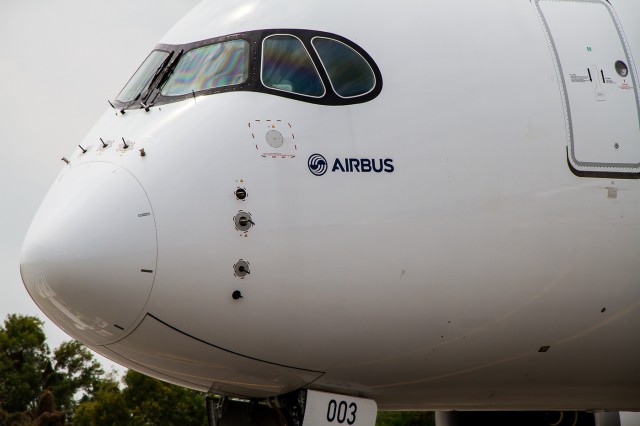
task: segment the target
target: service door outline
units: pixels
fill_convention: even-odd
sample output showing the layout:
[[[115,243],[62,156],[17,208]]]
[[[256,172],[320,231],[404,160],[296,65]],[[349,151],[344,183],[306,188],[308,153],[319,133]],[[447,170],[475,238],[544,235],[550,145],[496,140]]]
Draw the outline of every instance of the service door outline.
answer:
[[[602,0],[535,0],[539,16],[544,25],[561,85],[568,144],[567,151],[569,165],[573,172],[580,176],[640,178],[640,98],[637,71],[621,26],[610,4]]]

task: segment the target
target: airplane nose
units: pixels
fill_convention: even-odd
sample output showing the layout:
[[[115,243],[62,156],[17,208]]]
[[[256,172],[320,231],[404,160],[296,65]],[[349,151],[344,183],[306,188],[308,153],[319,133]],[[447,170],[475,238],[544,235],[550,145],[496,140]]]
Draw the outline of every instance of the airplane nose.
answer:
[[[122,167],[106,162],[93,162],[67,167],[54,184],[40,207],[26,235],[22,250],[21,271],[24,284],[33,299],[51,320],[76,339],[97,344],[104,344],[118,340],[134,325],[142,313],[149,297],[155,276],[157,252],[156,228],[150,202],[142,186],[134,176]]]

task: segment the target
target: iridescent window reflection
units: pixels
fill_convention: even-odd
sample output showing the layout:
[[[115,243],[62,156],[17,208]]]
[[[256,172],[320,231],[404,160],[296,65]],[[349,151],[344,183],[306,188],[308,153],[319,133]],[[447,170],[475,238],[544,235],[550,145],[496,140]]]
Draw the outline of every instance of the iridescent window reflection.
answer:
[[[186,52],[180,60],[171,76],[162,90],[162,94],[166,96],[175,96],[220,87],[244,83],[248,77],[249,43],[243,40],[234,40],[202,47]]]
[[[135,100],[140,94],[142,92],[147,89],[153,77],[159,69],[169,54],[168,52],[154,50],[149,55],[115,99],[122,102],[129,102]]]
[[[283,91],[296,93],[313,97],[322,97],[325,92],[324,86],[307,50],[298,38],[288,35],[273,35],[265,39],[263,43],[262,66],[262,81],[265,86]]]
[[[372,91],[375,86],[375,76],[371,67],[365,59],[357,52],[350,47],[336,40],[321,37],[317,37],[312,40],[313,47],[318,54],[331,82],[332,87],[339,96],[346,98],[363,95]]]

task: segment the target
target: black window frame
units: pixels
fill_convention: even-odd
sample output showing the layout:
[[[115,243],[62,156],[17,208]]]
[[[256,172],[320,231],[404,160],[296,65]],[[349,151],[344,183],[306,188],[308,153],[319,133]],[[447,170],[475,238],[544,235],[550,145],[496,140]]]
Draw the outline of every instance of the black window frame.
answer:
[[[304,29],[276,28],[242,32],[185,44],[174,45],[170,44],[159,44],[152,50],[161,50],[176,55],[181,51],[187,52],[194,49],[221,42],[241,39],[249,42],[249,67],[249,72],[247,80],[240,84],[211,88],[196,92],[173,96],[168,96],[160,94],[154,99],[153,106],[160,106],[198,97],[222,93],[244,91],[262,93],[282,97],[307,103],[332,106],[351,105],[367,102],[376,98],[382,91],[383,81],[381,72],[373,58],[362,47],[342,36],[328,32]],[[325,88],[325,94],[321,97],[313,97],[264,86],[261,79],[262,55],[262,47],[264,39],[274,35],[290,35],[299,39],[307,50]],[[343,43],[361,55],[373,71],[375,79],[375,86],[370,92],[360,95],[346,98],[338,95],[334,89],[322,62],[312,44],[312,40],[317,37],[322,37],[332,39]],[[112,102],[116,108],[129,110],[143,108],[139,101],[129,103],[116,100]]]

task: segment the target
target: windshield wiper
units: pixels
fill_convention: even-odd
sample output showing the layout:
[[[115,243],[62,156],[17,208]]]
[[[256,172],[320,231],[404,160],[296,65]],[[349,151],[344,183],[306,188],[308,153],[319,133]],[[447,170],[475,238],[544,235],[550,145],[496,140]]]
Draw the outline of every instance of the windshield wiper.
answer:
[[[147,112],[150,106],[152,106],[159,94],[161,89],[175,69],[185,50],[181,50],[169,64],[161,70],[158,74],[154,76],[146,94],[140,102]],[[148,102],[152,95],[154,95],[152,101]]]
[[[155,86],[155,82],[159,79],[163,72],[167,67],[169,63],[175,52],[173,50],[163,61],[154,73],[145,89],[140,92],[134,101],[140,98],[142,98],[140,102],[143,107],[148,111],[148,106],[144,105],[146,101],[152,92]]]
[[[147,96],[150,88],[161,73],[162,71],[167,65],[173,55],[174,52],[170,52],[167,56],[158,67],[154,73],[149,80],[149,81],[133,99],[128,102],[126,106],[122,108],[121,112],[124,113],[123,111],[127,109],[132,105],[139,99],[143,97]]]

